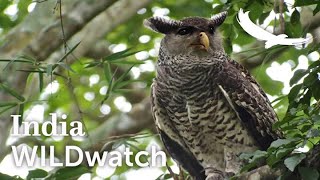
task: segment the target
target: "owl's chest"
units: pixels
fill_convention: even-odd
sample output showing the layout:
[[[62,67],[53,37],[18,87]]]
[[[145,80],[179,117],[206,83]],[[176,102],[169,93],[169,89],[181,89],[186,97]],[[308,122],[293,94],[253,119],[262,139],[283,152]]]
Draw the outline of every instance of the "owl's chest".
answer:
[[[163,68],[158,71],[158,76],[156,81],[157,85],[156,94],[159,98],[163,107],[166,111],[174,125],[181,132],[189,132],[192,130],[196,131],[208,125],[210,119],[212,119],[219,111],[223,109],[226,104],[217,84],[212,76],[213,74],[212,70],[202,68],[196,69],[195,67],[191,70],[178,70],[171,68]]]
[[[227,134],[222,132],[228,129],[234,130],[228,126],[232,126],[232,121],[236,121],[237,117],[236,114],[220,92],[214,89],[208,90],[207,91],[203,90],[188,96],[188,95],[183,96],[181,95],[173,95],[170,99],[167,108],[166,108],[171,120],[176,128],[180,132],[182,136],[186,135],[190,135],[190,132],[194,132],[194,136],[199,136],[199,133],[206,133],[215,134],[223,136]],[[179,101],[175,100],[179,99]]]

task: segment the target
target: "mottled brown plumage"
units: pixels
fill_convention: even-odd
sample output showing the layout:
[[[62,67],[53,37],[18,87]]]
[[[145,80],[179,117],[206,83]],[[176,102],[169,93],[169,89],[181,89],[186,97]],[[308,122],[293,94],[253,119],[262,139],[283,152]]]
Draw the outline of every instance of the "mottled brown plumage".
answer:
[[[272,125],[277,119],[276,115],[263,91],[258,84],[244,68],[236,62],[228,58],[223,49],[219,35],[216,29],[225,19],[227,13],[223,12],[208,19],[197,17],[186,18],[180,21],[168,20],[158,17],[149,19],[144,22],[146,26],[158,32],[166,34],[161,44],[157,66],[157,76],[153,83],[151,93],[153,115],[162,140],[168,151],[175,160],[196,179],[222,179],[231,174],[237,173],[242,163],[238,157],[242,152],[249,152],[259,149],[265,150],[273,140],[281,136],[279,132],[272,131]]]

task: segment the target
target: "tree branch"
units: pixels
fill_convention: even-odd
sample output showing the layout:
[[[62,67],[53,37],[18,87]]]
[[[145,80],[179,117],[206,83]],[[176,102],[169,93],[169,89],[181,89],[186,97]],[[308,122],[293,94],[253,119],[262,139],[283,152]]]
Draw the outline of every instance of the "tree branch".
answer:
[[[65,34],[66,41],[71,37],[77,32],[81,30],[84,26],[96,16],[109,7],[117,0],[103,0],[105,1],[97,0],[83,0],[78,2],[70,13],[66,14],[61,18],[64,24]],[[57,20],[51,25],[47,27],[42,30],[37,38],[31,42],[31,44],[25,49],[24,49],[23,53],[34,58],[39,61],[43,61],[52,53],[58,48],[60,47],[63,42],[63,38],[56,38],[61,36],[61,31],[60,20],[61,19]]]

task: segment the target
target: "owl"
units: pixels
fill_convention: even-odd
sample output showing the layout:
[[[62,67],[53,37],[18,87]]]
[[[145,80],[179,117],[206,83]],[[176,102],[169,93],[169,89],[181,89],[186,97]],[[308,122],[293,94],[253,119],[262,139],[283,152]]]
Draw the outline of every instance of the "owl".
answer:
[[[226,11],[213,16],[209,19],[200,17],[190,17],[180,20],[174,20],[158,17],[154,17],[144,20],[144,26],[164,35],[161,44],[156,69],[156,76],[151,87],[151,100],[153,117],[163,143],[172,158],[196,180],[218,180],[227,178],[238,172],[243,164],[239,157],[241,153],[267,149],[272,141],[282,136],[280,132],[272,130],[272,124],[277,121],[277,117],[266,95],[259,85],[244,67],[228,57],[224,51],[221,38],[217,29],[223,22],[227,15]]]

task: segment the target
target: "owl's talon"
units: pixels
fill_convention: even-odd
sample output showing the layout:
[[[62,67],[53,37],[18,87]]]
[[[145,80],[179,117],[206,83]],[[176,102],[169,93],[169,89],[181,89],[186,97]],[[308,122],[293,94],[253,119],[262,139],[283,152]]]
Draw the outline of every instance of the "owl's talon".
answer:
[[[209,174],[206,178],[205,180],[224,180],[225,179],[223,175],[216,173],[212,173],[214,174]]]

